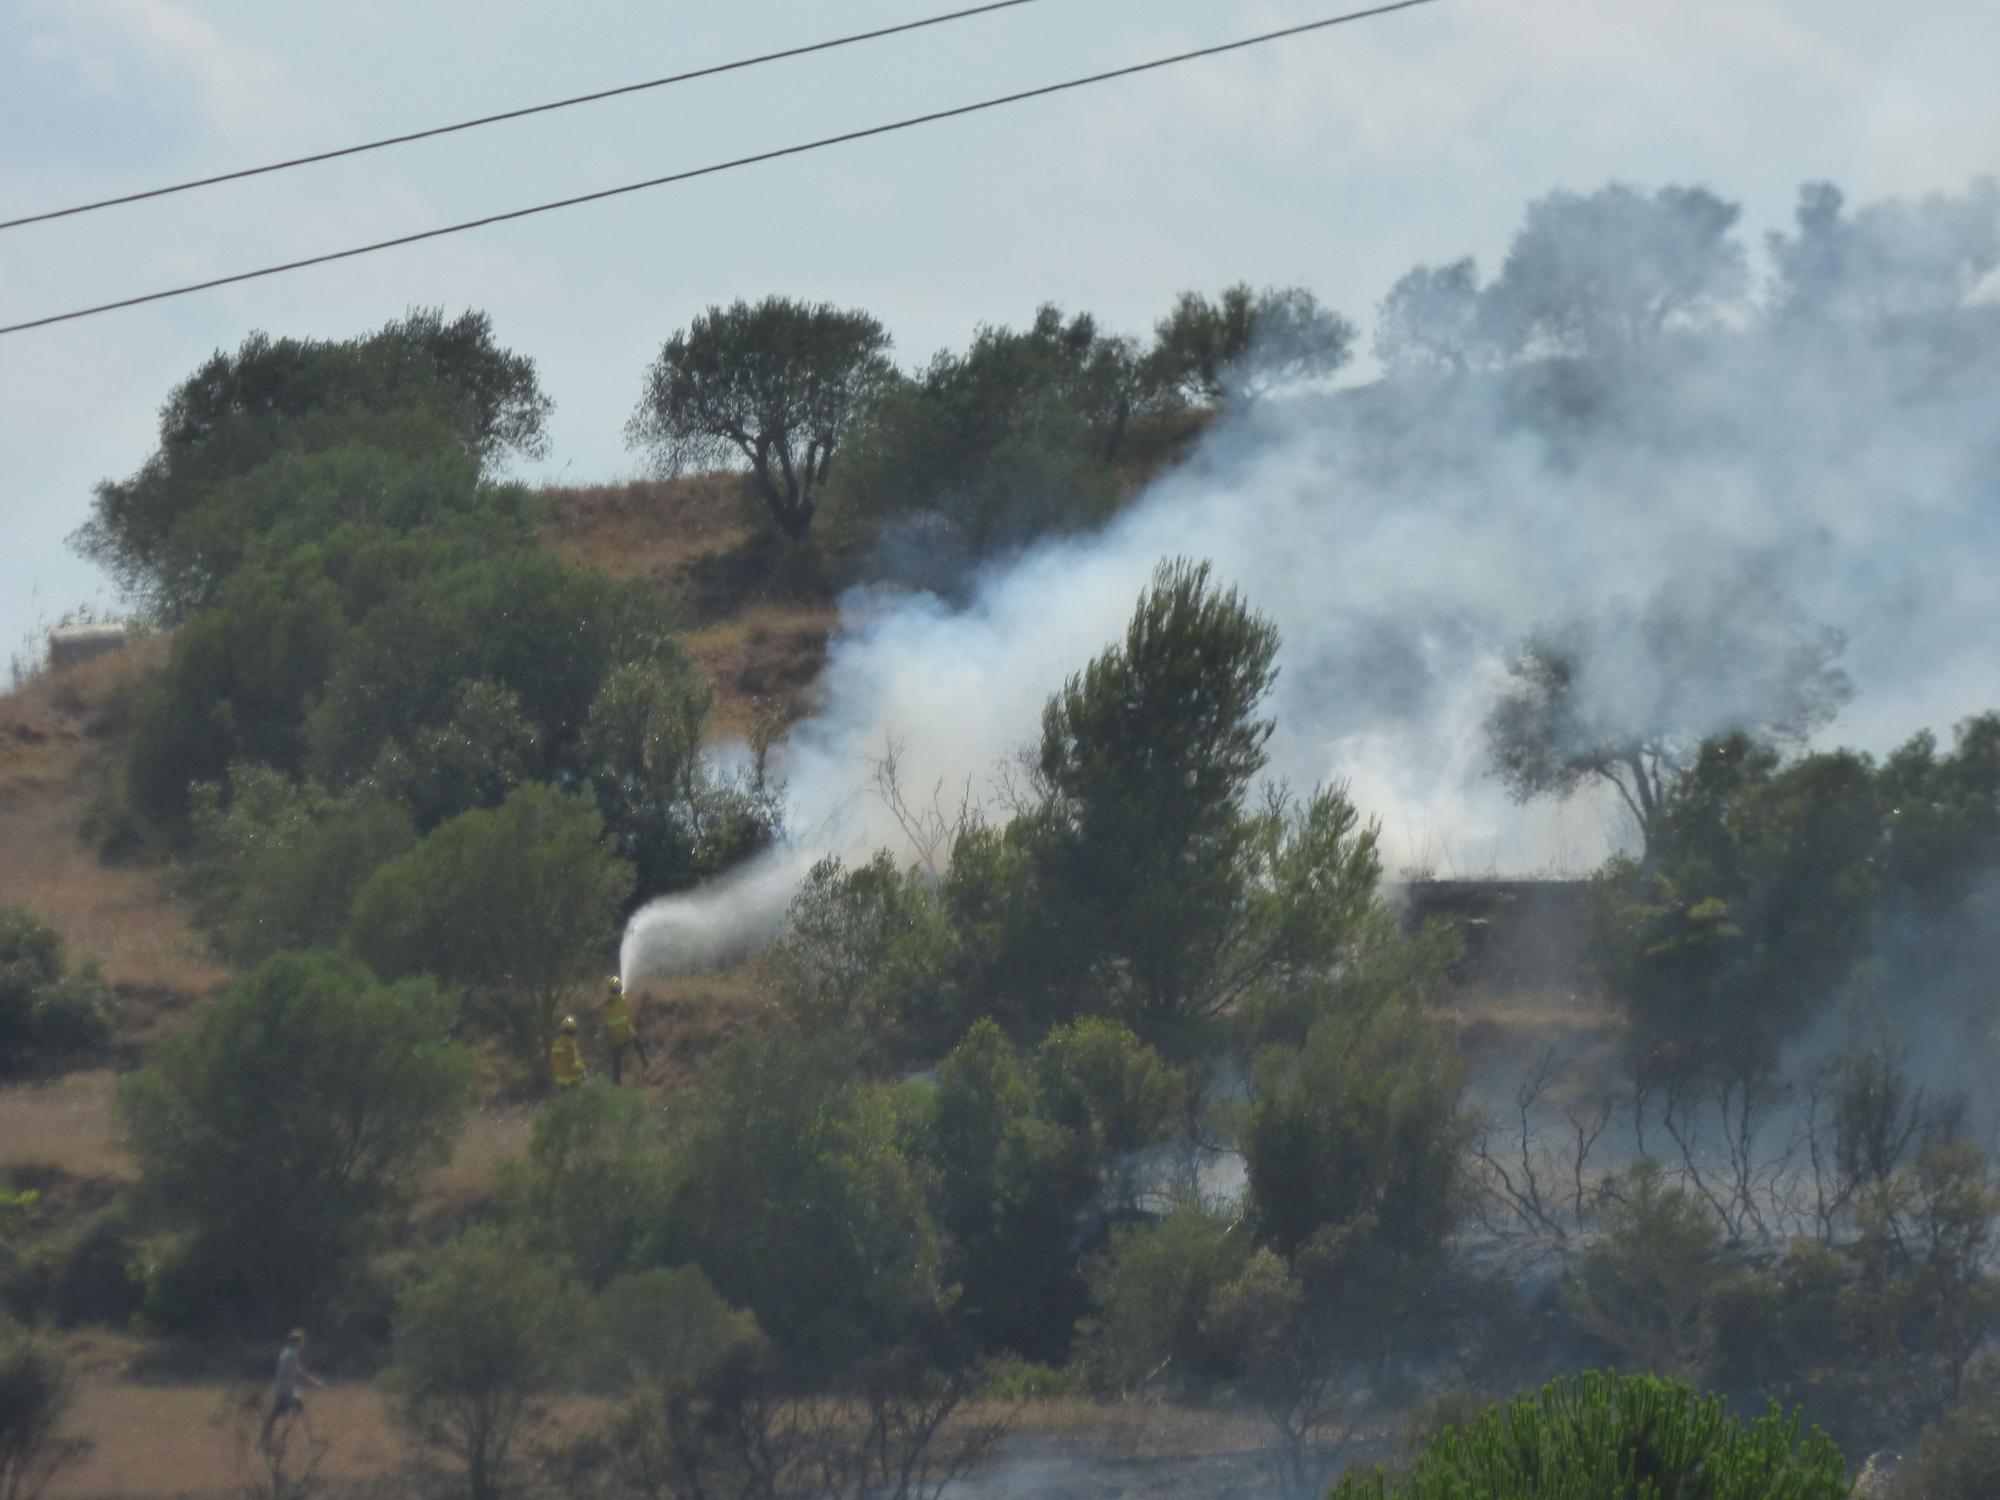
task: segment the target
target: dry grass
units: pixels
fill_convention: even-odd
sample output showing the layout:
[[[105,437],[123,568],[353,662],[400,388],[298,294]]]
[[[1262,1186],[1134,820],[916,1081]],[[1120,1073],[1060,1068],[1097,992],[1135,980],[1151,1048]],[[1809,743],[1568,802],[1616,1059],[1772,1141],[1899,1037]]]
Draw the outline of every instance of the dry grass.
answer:
[[[70,947],[72,960],[94,960],[121,995],[120,1040],[141,1043],[228,977],[210,955],[158,868],[105,866],[77,834],[138,688],[163,667],[168,646],[156,637],[92,661],[40,675],[17,691],[0,698],[0,905],[19,905],[56,927]]]
[[[476,1108],[455,1145],[450,1160],[423,1185],[411,1214],[412,1226],[421,1237],[430,1238],[452,1231],[483,1207],[490,1195],[500,1163],[525,1151],[538,1107],[533,1105],[495,1103]]]
[[[759,731],[795,723],[810,710],[812,690],[825,663],[830,639],[839,622],[838,610],[826,605],[762,603],[749,606],[738,617],[689,632],[682,639],[683,647],[716,686],[717,698],[712,724],[715,731],[751,740]]]
[[[134,1166],[124,1148],[115,1110],[116,1077],[106,1069],[69,1074],[53,1080],[0,1087],[0,1175],[58,1173],[78,1179],[128,1181],[136,1175]]]

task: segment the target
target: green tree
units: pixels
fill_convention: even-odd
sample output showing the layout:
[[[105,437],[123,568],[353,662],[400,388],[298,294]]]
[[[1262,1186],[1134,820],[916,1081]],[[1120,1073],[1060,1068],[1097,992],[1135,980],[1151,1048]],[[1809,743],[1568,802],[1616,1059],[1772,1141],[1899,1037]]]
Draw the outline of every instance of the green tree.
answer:
[[[537,1118],[525,1160],[505,1165],[498,1195],[508,1217],[531,1248],[547,1255],[592,1288],[601,1288],[615,1277],[643,1268],[657,1258],[665,1225],[670,1184],[664,1137],[653,1107],[643,1092],[618,1089],[599,1079],[555,1097]]]
[[[516,1486],[523,1448],[548,1415],[543,1401],[572,1368],[585,1318],[584,1305],[553,1266],[493,1236],[474,1232],[446,1249],[429,1275],[409,1288],[396,1304],[394,1363],[388,1375],[399,1418],[421,1444],[460,1465],[465,1500],[498,1500]]]
[[[1650,194],[1614,183],[1589,195],[1556,192],[1529,205],[1524,223],[1511,242],[1496,292],[1529,348],[1578,356],[1604,355],[1650,343],[1672,328],[1701,325],[1741,297],[1748,283],[1744,250],[1732,236],[1741,209],[1702,188],[1664,187]]]
[[[1771,747],[1796,747],[1834,718],[1852,693],[1848,676],[1833,665],[1845,643],[1836,631],[1812,626],[1787,602],[1747,593],[1723,599],[1663,594],[1642,608],[1539,627],[1513,650],[1507,664],[1512,683],[1488,716],[1486,730],[1493,769],[1517,801],[1568,796],[1587,781],[1600,781],[1616,790],[1650,848],[1664,791],[1706,739],[1734,732]]]
[[[1272,723],[1255,715],[1275,676],[1276,630],[1233,593],[1213,590],[1207,564],[1162,564],[1139,602],[1122,644],[1105,651],[1050,699],[1044,711],[1036,773],[1044,796],[1048,834],[1044,858],[1059,869],[1054,882],[1092,944],[1125,970],[1139,1011],[1171,1016],[1211,1005],[1229,930],[1239,918],[1250,832],[1243,808],[1248,786],[1263,767]]]
[[[603,969],[634,881],[630,867],[604,847],[602,821],[587,798],[537,784],[520,787],[498,808],[464,813],[437,828],[412,850],[384,865],[362,886],[353,903],[348,937],[356,952],[378,972],[393,977],[426,973],[464,991],[467,1008],[529,1076],[541,1076],[567,993],[583,977]]]
[[[225,989],[191,1025],[163,1043],[149,1066],[126,1080],[119,1098],[148,1203],[161,1220],[189,1231],[188,1271],[212,1298],[288,1319],[299,1309],[324,1307],[367,1252],[379,1245],[421,1172],[442,1161],[465,1115],[471,1073],[470,1055],[448,1039],[454,1019],[449,999],[425,981],[383,985],[354,961],[326,953],[280,954]],[[204,1309],[189,1305],[172,1311],[192,1318]]]
[[[1481,289],[1475,262],[1469,256],[1441,267],[1416,266],[1394,284],[1380,306],[1374,346],[1378,361],[1394,376],[1414,376],[1445,374],[1461,375],[1503,364],[1516,350],[1503,303],[1493,288]]]
[[[377,789],[366,785],[335,799],[309,784],[302,786],[267,766],[233,766],[226,787],[210,784],[196,789],[192,818],[192,846],[184,877],[198,921],[218,951],[233,962],[254,964],[281,950],[337,946],[346,931],[351,906],[358,889],[383,863],[414,846],[418,836],[407,812]]]
[[[675,1180],[669,1231],[730,1303],[750,1308],[771,1338],[801,1361],[840,1364],[866,1351],[885,1349],[936,1324],[942,1305],[939,1232],[927,1209],[923,1181],[904,1149],[892,1098],[857,1079],[851,1054],[834,1039],[740,1041],[730,1046],[689,1105],[672,1150]]]
[[[1329,378],[1349,362],[1357,334],[1353,323],[1319,304],[1312,292],[1300,287],[1255,289],[1240,283],[1224,290],[1216,300],[1192,291],[1182,293],[1171,314],[1157,325],[1154,348],[1146,360],[1150,379],[1180,398],[1201,405],[1254,399],[1284,385]]]
[[[1078,1359],[1098,1387],[1123,1393],[1157,1382],[1195,1390],[1235,1377],[1240,1352],[1230,1333],[1211,1318],[1211,1310],[1225,1289],[1241,1278],[1258,1249],[1233,1212],[1190,1198],[1181,1198],[1155,1223],[1121,1226],[1112,1233],[1109,1250],[1087,1264],[1093,1311],[1078,1327]]]
[[[1113,464],[1123,453],[1135,419],[1159,404],[1131,341],[1102,332],[1093,316],[1043,305],[1026,328],[983,325],[964,352],[940,351],[915,378],[886,387],[872,402],[857,432],[839,491],[843,508],[866,517],[932,517],[948,534],[942,543],[961,563],[1094,523],[1109,514],[1125,488]]]
[[[1707,1376],[1714,1356],[1713,1300],[1722,1276],[1720,1257],[1721,1230],[1708,1210],[1687,1189],[1667,1183],[1656,1163],[1644,1160],[1625,1174],[1602,1228],[1581,1255],[1566,1293],[1570,1313],[1589,1334],[1616,1351],[1623,1369],[1695,1382]]]
[[[0,906],[0,1076],[13,1076],[40,1068],[82,1065],[102,1057],[111,1042],[114,997],[92,963],[71,967],[60,933],[22,908]]]
[[[233,354],[218,353],[170,395],[161,413],[158,448],[133,477],[98,485],[94,519],[77,535],[78,546],[172,619],[211,599],[216,588],[271,528],[295,528],[302,516],[330,514],[312,478],[277,470],[242,491],[234,483],[283,455],[346,452],[335,464],[379,469],[394,454],[410,461],[490,460],[507,451],[539,453],[550,402],[540,391],[532,361],[495,346],[487,316],[471,311],[448,323],[438,311],[417,310],[374,334],[346,341],[275,339],[255,333]],[[324,500],[340,499],[360,508],[406,505],[406,491],[337,481]]]
[[[578,750],[620,854],[634,864],[641,896],[683,889],[771,845],[782,821],[779,795],[763,778],[761,765],[737,780],[720,777],[703,749],[714,689],[677,657],[622,665],[608,675],[593,704]]]
[[[1330,1491],[1329,1500],[1645,1500],[1658,1496],[1702,1495],[1703,1500],[1847,1500],[1848,1485],[1844,1462],[1832,1443],[1816,1431],[1801,1441],[1797,1419],[1788,1423],[1775,1411],[1746,1425],[1730,1415],[1723,1401],[1653,1377],[1590,1374],[1553,1383],[1504,1407],[1490,1407],[1471,1425],[1446,1429],[1427,1445],[1407,1474],[1393,1479],[1379,1471],[1345,1478]]]
[[[772,296],[753,306],[740,300],[728,307],[712,306],[667,340],[647,375],[645,390],[625,430],[629,444],[645,448],[665,473],[742,462],[778,529],[792,539],[804,537],[814,517],[837,450],[863,404],[894,374],[886,355],[891,340],[879,322],[866,314]]]

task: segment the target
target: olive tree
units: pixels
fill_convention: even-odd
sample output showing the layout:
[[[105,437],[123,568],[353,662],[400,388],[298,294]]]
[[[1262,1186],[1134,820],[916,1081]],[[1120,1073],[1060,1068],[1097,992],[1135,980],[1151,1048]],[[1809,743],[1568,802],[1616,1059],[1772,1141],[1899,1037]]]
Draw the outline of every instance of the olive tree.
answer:
[[[351,958],[318,952],[279,954],[225,989],[191,1025],[162,1044],[149,1067],[127,1079],[119,1098],[147,1204],[167,1223],[192,1233],[188,1260],[218,1297],[284,1315],[324,1303],[363,1255],[379,1244],[420,1173],[443,1159],[464,1117],[470,1088],[471,1056],[450,1039],[454,1011],[448,997],[427,981],[382,984]]]
[[[1347,319],[1320,304],[1312,292],[1300,287],[1254,289],[1242,282],[1224,290],[1216,300],[1191,290],[1180,295],[1172,312],[1157,325],[1155,347],[1148,359],[1148,369],[1158,383],[1182,399],[1202,405],[1255,398],[1281,386],[1332,376],[1350,360],[1357,331]]]
[[[646,449],[665,473],[742,463],[779,529],[794,540],[807,534],[837,449],[862,406],[894,376],[886,353],[892,340],[879,322],[865,313],[771,296],[754,305],[712,306],[666,341],[646,377],[644,393],[625,429],[629,444]]]

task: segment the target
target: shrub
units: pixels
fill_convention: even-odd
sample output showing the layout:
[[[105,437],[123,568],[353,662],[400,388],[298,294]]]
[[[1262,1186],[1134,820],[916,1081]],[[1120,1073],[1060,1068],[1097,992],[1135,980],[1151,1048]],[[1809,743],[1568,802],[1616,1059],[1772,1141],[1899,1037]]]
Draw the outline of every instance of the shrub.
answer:
[[[1487,1410],[1473,1425],[1445,1430],[1430,1442],[1405,1476],[1392,1478],[1380,1472],[1348,1478],[1333,1487],[1328,1500],[1648,1500],[1669,1496],[1700,1496],[1704,1500],[1847,1500],[1845,1463],[1830,1441],[1816,1431],[1801,1442],[1797,1420],[1786,1422],[1775,1410],[1746,1426],[1728,1414],[1723,1401],[1653,1377],[1591,1374],[1550,1384],[1537,1395]]]
[[[1970,1383],[1964,1400],[1924,1429],[1913,1456],[1897,1474],[1887,1493],[1894,1500],[1987,1500],[2000,1492],[2000,1370],[1988,1364]]]
[[[41,1068],[78,1065],[103,1057],[111,1042],[112,995],[90,965],[73,971],[67,963],[63,942],[55,929],[20,908],[0,907],[0,1076],[15,1075]]]
[[[394,977],[428,974],[464,990],[467,1012],[501,1043],[526,1076],[542,1079],[565,994],[582,977],[600,970],[617,932],[620,909],[633,888],[632,869],[603,846],[601,818],[586,797],[537,784],[518,788],[498,809],[467,811],[436,829],[417,846],[375,872],[354,898],[349,934],[354,950],[379,973]]]
[[[1617,1352],[1625,1369],[1682,1379],[1697,1379],[1707,1371],[1714,1348],[1709,1303],[1720,1279],[1720,1230],[1709,1210],[1686,1189],[1666,1183],[1656,1163],[1641,1160],[1618,1184],[1619,1197],[1606,1213],[1603,1230],[1584,1250],[1569,1288],[1568,1303],[1572,1315],[1588,1333]]]
[[[667,1161],[660,1129],[647,1095],[596,1080],[552,1099],[536,1121],[525,1162],[508,1163],[499,1189],[501,1202],[530,1245],[551,1257],[594,1288],[646,1264],[657,1252],[666,1217],[668,1188]]]
[[[0,1327],[0,1500],[36,1500],[56,1474],[80,1458],[89,1445],[83,1439],[61,1436],[61,1429],[74,1397],[69,1371],[57,1351],[43,1342]]]
[[[522,1443],[544,1419],[543,1397],[561,1380],[577,1350],[584,1314],[583,1304],[552,1265],[492,1236],[473,1234],[446,1249],[432,1273],[409,1288],[396,1305],[395,1361],[388,1375],[399,1419],[423,1445],[462,1465],[465,1500],[499,1500],[516,1478]]]
[[[428,981],[382,984],[353,960],[325,953],[279,954],[223,991],[192,1025],[162,1044],[150,1066],[126,1081],[119,1100],[141,1170],[144,1201],[165,1223],[191,1232],[186,1261],[170,1266],[170,1281],[186,1292],[206,1289],[191,1304],[155,1309],[175,1321],[199,1319],[219,1301],[288,1321],[326,1302],[382,1237],[419,1173],[443,1159],[467,1107],[472,1059],[449,1039],[454,1006]]]

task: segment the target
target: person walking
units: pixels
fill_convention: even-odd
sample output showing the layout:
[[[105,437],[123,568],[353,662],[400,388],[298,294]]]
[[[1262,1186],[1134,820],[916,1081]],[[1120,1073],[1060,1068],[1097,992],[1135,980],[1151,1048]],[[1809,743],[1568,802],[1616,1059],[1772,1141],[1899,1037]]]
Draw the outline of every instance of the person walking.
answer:
[[[565,1091],[580,1086],[586,1078],[578,1037],[578,1024],[573,1016],[565,1016],[550,1052],[552,1078],[557,1090]]]
[[[650,1058],[642,1038],[635,1028],[630,998],[620,977],[612,976],[608,981],[603,1010],[607,1039],[611,1049],[611,1069],[614,1086],[622,1083],[622,1059],[628,1047],[635,1051],[642,1069],[650,1067]]]
[[[322,1388],[326,1383],[303,1366],[304,1329],[296,1328],[291,1331],[277,1358],[273,1400],[260,1434],[260,1444],[269,1451],[275,1425],[280,1418],[294,1413],[306,1418],[308,1439],[312,1436],[310,1421],[298,1388],[301,1381]]]

